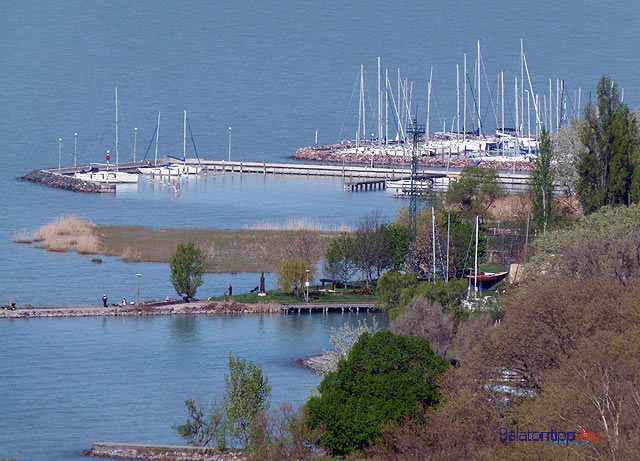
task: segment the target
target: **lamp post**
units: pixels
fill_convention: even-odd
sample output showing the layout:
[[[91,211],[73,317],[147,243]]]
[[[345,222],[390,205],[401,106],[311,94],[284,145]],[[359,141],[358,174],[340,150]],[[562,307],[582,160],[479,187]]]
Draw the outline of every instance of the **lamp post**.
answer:
[[[138,273],[136,274],[137,278],[137,290],[136,305],[139,305],[139,301],[140,285],[140,281],[142,274]]]
[[[74,134],[74,168],[78,167],[77,166],[77,138],[78,134],[76,131]]]
[[[229,140],[228,157],[228,161],[231,162],[231,154],[232,136],[232,127],[230,127],[228,128],[229,136]]]
[[[60,136],[59,141],[59,159],[58,174],[61,174],[61,159],[62,143],[62,139]]]
[[[133,160],[134,164],[136,161],[136,152],[137,140],[137,136],[138,128],[136,127],[134,127],[134,141]]]
[[[310,271],[308,268],[306,271],[306,284],[305,282],[306,290],[306,294],[305,296],[307,304],[309,301],[309,275]]]

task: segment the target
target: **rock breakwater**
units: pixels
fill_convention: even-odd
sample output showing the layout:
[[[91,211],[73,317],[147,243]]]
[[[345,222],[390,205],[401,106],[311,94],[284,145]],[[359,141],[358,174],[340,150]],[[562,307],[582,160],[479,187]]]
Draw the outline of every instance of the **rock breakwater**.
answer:
[[[38,184],[54,188],[77,192],[94,193],[115,192],[115,184],[105,185],[81,180],[71,176],[57,174],[44,170],[34,170],[28,174],[19,178],[22,181],[32,182]]]
[[[83,455],[88,456],[116,459],[137,460],[191,461],[243,461],[247,458],[240,453],[233,452],[221,453],[211,448],[181,446],[134,444],[128,444],[105,442],[96,442],[89,451],[83,452]]]

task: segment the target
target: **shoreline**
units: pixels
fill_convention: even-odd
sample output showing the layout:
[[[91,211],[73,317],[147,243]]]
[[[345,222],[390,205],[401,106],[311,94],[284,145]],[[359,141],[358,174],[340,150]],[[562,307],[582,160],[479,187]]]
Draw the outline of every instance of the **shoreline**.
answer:
[[[97,305],[83,306],[19,307],[14,310],[0,309],[0,319],[45,318],[70,317],[107,317],[130,316],[179,315],[205,315],[228,314],[283,314],[282,304],[248,304],[224,301],[220,302],[212,301],[195,301],[188,303],[158,303],[146,304],[142,303],[138,306],[109,306],[105,308]]]

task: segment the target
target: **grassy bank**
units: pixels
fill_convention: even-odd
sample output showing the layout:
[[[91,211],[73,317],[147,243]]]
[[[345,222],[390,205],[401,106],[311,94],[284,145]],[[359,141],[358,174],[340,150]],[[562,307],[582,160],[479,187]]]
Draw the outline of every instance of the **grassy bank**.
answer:
[[[308,258],[316,261],[322,257],[329,243],[336,233],[319,230],[298,229],[252,230],[182,229],[155,229],[144,227],[110,226],[98,226],[73,216],[63,216],[31,233],[24,229],[14,235],[14,243],[32,244],[49,251],[63,252],[74,251],[85,254],[98,254],[119,257],[128,262],[169,262],[178,244],[192,242],[207,254],[206,271],[223,273],[232,272],[275,272],[283,261],[290,258]]]

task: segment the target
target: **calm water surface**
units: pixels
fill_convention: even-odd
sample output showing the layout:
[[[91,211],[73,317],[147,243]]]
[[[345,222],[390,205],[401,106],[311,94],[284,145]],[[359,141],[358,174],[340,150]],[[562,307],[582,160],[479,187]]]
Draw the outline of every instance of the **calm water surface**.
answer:
[[[317,128],[321,144],[354,137],[358,118],[357,89],[349,105],[361,64],[365,64],[367,128],[376,127],[376,57],[380,56],[395,89],[397,68],[414,83],[414,100],[422,122],[426,116],[426,85],[433,64],[432,126],[440,127],[456,114],[456,67],[466,52],[472,81],[477,39],[481,39],[486,79],[494,94],[497,72],[505,70],[507,123],[513,125],[513,82],[519,71],[520,37],[524,40],[534,91],[548,94],[548,78],[565,78],[570,112],[577,87],[583,87],[583,104],[604,73],[625,87],[625,100],[634,109],[640,104],[640,56],[635,48],[640,20],[640,2],[625,0],[614,4],[592,0],[580,2],[479,1],[443,2],[345,2],[123,1],[100,2],[27,0],[18,2],[1,1],[0,27],[2,80],[0,98],[0,304],[14,298],[20,304],[96,303],[105,290],[113,299],[135,297],[136,273],[142,273],[142,297],[163,297],[170,292],[168,266],[161,264],[126,264],[110,257],[100,266],[79,255],[50,253],[11,242],[15,231],[37,228],[63,213],[75,213],[101,225],[126,224],[159,227],[210,227],[235,229],[264,221],[283,222],[290,217],[308,216],[326,225],[350,224],[377,206],[389,220],[404,203],[383,192],[345,194],[339,180],[250,176],[218,177],[183,182],[179,197],[166,188],[146,182],[111,196],[80,195],[17,182],[16,178],[36,168],[58,166],[58,138],[63,137],[62,165],[73,165],[73,133],[78,132],[78,162],[103,161],[107,148],[114,152],[114,87],[120,87],[120,155],[125,160],[132,159],[134,127],[138,127],[138,156],[145,154],[160,109],[162,113],[160,154],[182,152],[182,111],[187,108],[199,155],[209,159],[225,159],[228,154],[228,126],[233,128],[232,159],[247,161],[283,161],[299,147],[313,143]],[[194,394],[219,395],[229,350],[263,364],[274,385],[274,400],[304,401],[308,386],[318,383],[313,375],[290,366],[295,357],[318,353],[327,345],[329,324],[341,324],[342,316],[263,317],[123,319],[61,319],[0,322],[0,389],[0,456],[28,459],[69,459],[96,440],[173,443],[178,441],[169,428],[182,417],[181,400]],[[256,274],[207,275],[201,293],[219,295],[230,282],[238,293],[256,286]],[[487,131],[493,128],[490,93],[484,86],[481,107]]]
[[[315,373],[293,366],[295,359],[320,353],[329,346],[330,327],[338,328],[344,323],[367,319],[369,323],[376,317],[381,328],[388,326],[386,318],[379,314],[348,313],[324,315],[181,316],[142,318],[66,318],[7,321],[0,322],[0,346],[5,353],[0,364],[0,379],[4,395],[0,402],[0,457],[18,457],[23,460],[76,459],[79,452],[97,441],[111,441],[179,444],[183,441],[172,432],[171,425],[184,421],[183,403],[185,399],[199,396],[209,401],[224,394],[224,375],[230,353],[261,364],[272,385],[273,405],[287,401],[299,406],[319,380]]]

